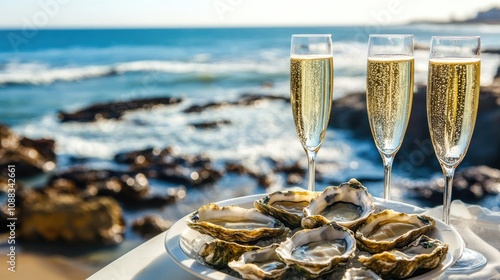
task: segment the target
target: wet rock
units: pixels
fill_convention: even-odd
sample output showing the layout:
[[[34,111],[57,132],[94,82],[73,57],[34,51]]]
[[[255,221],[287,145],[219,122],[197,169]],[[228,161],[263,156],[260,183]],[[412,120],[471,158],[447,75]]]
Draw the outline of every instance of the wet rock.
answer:
[[[164,149],[152,148],[139,151],[133,151],[119,154],[115,156],[115,161],[129,164],[132,171],[145,173],[149,178],[155,178],[174,183],[184,185],[188,187],[205,185],[215,183],[223,176],[223,172],[215,169],[211,164],[211,160],[206,154],[190,155],[181,155],[173,148],[169,147]]]
[[[239,175],[247,175],[254,174],[254,172],[252,171],[244,165],[240,163],[236,162],[227,162],[225,166],[226,171],[230,173],[235,173]]]
[[[185,113],[199,113],[209,109],[216,109],[225,106],[247,106],[252,105],[260,101],[265,100],[279,100],[289,102],[290,100],[289,98],[280,96],[265,95],[253,94],[244,94],[241,98],[235,101],[212,102],[202,105],[194,105],[189,107],[184,110]]]
[[[483,53],[498,54],[500,55],[500,49],[485,49],[480,51]]]
[[[258,176],[257,179],[259,186],[261,186],[265,188],[268,188],[272,186],[275,181],[275,174],[269,173],[265,174],[263,174]]]
[[[147,215],[136,220],[132,222],[132,230],[140,235],[145,238],[148,239],[157,235],[169,229],[173,224],[172,222],[164,219],[157,215]]]
[[[179,167],[169,168],[171,167],[164,168],[160,166],[155,167],[160,169],[156,174],[158,179],[160,179],[171,182],[188,186],[200,186],[205,185],[212,184],[218,181],[223,175],[221,171],[213,169],[211,166],[208,166],[195,169],[183,167],[177,166]]]
[[[459,199],[468,202],[476,202],[482,199],[487,195],[497,195],[500,191],[500,170],[484,166],[475,166],[473,167],[469,167],[460,171],[456,172],[453,184],[452,199]],[[442,203],[444,187],[444,179],[440,179],[429,183],[423,182],[409,188],[411,196],[438,204]]]
[[[284,173],[286,177],[286,181],[288,185],[297,185],[303,182],[304,178],[306,174],[306,169],[300,166],[299,161],[297,161],[291,164],[286,164],[283,162],[276,162],[276,165],[273,171],[277,173]],[[317,169],[317,173],[319,174],[320,173]]]
[[[303,177],[304,175],[305,177],[306,170],[302,167],[300,166],[299,161],[297,161],[293,163],[289,165],[288,165],[282,162],[279,162],[277,163],[275,169],[274,167],[274,172],[282,172],[286,174],[297,174]]]
[[[0,125],[0,165],[5,167],[1,169],[0,174],[7,175],[8,171],[6,167],[10,165],[15,165],[16,172],[16,177],[29,177],[44,172],[52,171],[56,166],[56,156],[54,151],[55,145],[55,141],[50,139],[39,139],[37,140],[19,136],[6,126],[4,125]]]
[[[91,170],[84,168],[74,168],[54,175],[50,178],[46,186],[40,189],[45,193],[54,195],[61,194],[74,194],[82,197],[109,196],[114,198],[121,202],[128,208],[139,208],[160,207],[166,204],[172,203],[180,199],[177,192],[162,195],[158,194],[152,195],[150,192],[149,179],[142,173],[126,172],[122,172],[107,170]]]
[[[164,149],[154,148],[150,148],[142,150],[127,152],[120,153],[114,156],[114,160],[119,163],[130,164],[140,166],[149,166],[153,163],[166,162],[168,157],[174,153],[173,148],[169,147]]]
[[[180,103],[182,99],[171,97],[158,97],[154,98],[135,99],[124,101],[116,101],[105,103],[101,103],[95,104],[72,113],[60,112],[58,113],[58,117],[61,122],[93,122],[102,119],[120,119],[125,112],[141,109],[150,109],[158,105],[171,105]]]
[[[224,125],[228,125],[232,123],[231,121],[227,120],[217,120],[219,121],[201,122],[197,123],[194,123],[191,125],[197,129],[213,129],[218,128]]]
[[[118,204],[114,199],[107,197],[96,197],[85,200],[77,196],[71,195],[60,195],[52,197],[42,194],[34,192],[28,195],[25,195],[21,207],[19,221],[21,221],[18,233],[20,238],[24,240],[51,242],[59,242],[61,241],[73,244],[114,244],[119,243],[123,240],[125,229],[125,225],[122,210]]]

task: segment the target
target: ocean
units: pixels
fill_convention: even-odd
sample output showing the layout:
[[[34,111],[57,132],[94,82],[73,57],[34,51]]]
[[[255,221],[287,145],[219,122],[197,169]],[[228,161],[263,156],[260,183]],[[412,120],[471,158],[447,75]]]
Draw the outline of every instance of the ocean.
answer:
[[[182,154],[207,153],[220,167],[227,161],[240,161],[251,168],[265,172],[268,158],[292,163],[298,160],[305,169],[306,156],[297,138],[289,104],[277,101],[262,101],[255,106],[239,107],[225,107],[196,114],[187,114],[182,111],[190,106],[222,101],[233,101],[248,93],[289,97],[289,52],[291,35],[297,33],[332,33],[334,52],[334,99],[356,92],[364,92],[368,32],[414,34],[416,46],[428,46],[432,35],[480,35],[483,49],[500,49],[500,25],[457,25],[413,24],[387,27],[346,26],[340,27],[234,28],[202,29],[141,29],[39,30],[28,33],[22,30],[0,30],[0,122],[8,125],[21,135],[34,138],[46,137],[56,139],[59,171],[81,163],[75,159],[86,159],[85,164],[93,168],[120,168],[112,161],[116,153],[152,147],[174,147]],[[330,129],[318,154],[317,167],[323,178],[341,181],[354,177],[376,179],[366,184],[373,195],[382,196],[382,163],[372,141],[354,139],[348,131]],[[57,118],[58,111],[71,112],[96,103],[159,96],[183,97],[181,104],[127,113],[122,120],[103,120],[93,123],[60,123]],[[209,201],[265,192],[254,180],[226,176],[209,190],[189,190],[185,200],[174,205],[148,211],[160,214],[167,219],[175,220]],[[484,86],[490,84],[500,62],[500,56],[486,53],[482,55],[481,81]],[[425,84],[428,59],[428,52],[419,47],[415,52],[415,84]],[[200,130],[193,127],[192,123],[230,119],[230,124],[214,129]],[[397,154],[393,172],[393,182],[412,179],[398,168]],[[161,192],[174,185],[151,180],[152,192]],[[394,199],[420,203],[404,196],[404,191],[393,187]],[[278,177],[269,190],[286,187],[286,182]],[[127,211],[128,220],[143,215],[144,211]],[[441,171],[437,170],[428,177],[441,177]],[[318,190],[327,186],[318,182]],[[498,198],[494,198],[493,205],[498,205]]]

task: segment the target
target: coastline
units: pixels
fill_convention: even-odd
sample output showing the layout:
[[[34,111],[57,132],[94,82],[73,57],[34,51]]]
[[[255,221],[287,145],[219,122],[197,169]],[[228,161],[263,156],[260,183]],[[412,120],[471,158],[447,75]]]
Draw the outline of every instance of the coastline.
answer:
[[[126,233],[120,233],[125,241],[143,242],[142,235],[134,232],[133,225],[139,217],[153,213],[173,222],[201,204],[239,196],[272,191],[282,187],[303,184],[305,166],[302,150],[290,146],[298,145],[292,123],[282,116],[288,109],[289,102],[281,80],[287,78],[279,62],[271,70],[262,68],[280,57],[280,52],[269,51],[262,56],[268,59],[255,65],[251,63],[242,65],[249,68],[243,73],[236,73],[234,85],[232,71],[240,70],[237,63],[227,62],[221,69],[217,59],[201,55],[180,65],[188,70],[179,74],[169,68],[179,64],[143,63],[138,57],[134,63],[124,63],[117,67],[111,62],[111,74],[95,77],[87,73],[94,73],[84,66],[78,68],[80,76],[65,79],[58,76],[60,68],[48,68],[55,76],[47,81],[39,78],[40,86],[31,84],[33,76],[22,83],[6,84],[5,96],[17,94],[21,91],[53,94],[52,89],[63,87],[61,97],[85,91],[95,91],[95,95],[100,95],[101,82],[117,86],[116,95],[106,96],[109,106],[101,109],[91,106],[102,103],[102,99],[82,98],[70,106],[63,102],[53,108],[46,104],[35,108],[51,108],[60,112],[49,111],[31,119],[26,127],[20,125],[14,130],[25,142],[32,143],[27,138],[52,137],[60,146],[52,151],[55,157],[34,164],[50,182],[26,183],[27,189],[33,188],[57,201],[59,196],[74,195],[84,199],[94,196],[112,196],[122,208],[126,224]],[[344,181],[346,176],[355,175],[377,194],[382,178],[375,168],[367,172],[366,163],[380,167],[378,154],[352,135],[353,127],[345,129],[329,129],[328,143],[323,146],[319,155],[318,180],[322,187]],[[113,258],[132,246],[122,243],[113,248],[112,258],[107,254],[107,261],[89,262],[78,256],[74,258],[47,252],[43,249],[19,250],[19,272],[15,279],[45,278],[50,279],[83,279],[99,269]],[[248,120],[249,116],[255,123],[265,123],[269,116],[281,118],[271,126],[286,128],[287,138],[277,133],[269,135],[266,129],[258,129]],[[198,150],[181,150],[167,145],[168,141],[175,142],[181,139],[180,144],[206,146],[215,150],[208,158]],[[142,103],[133,97],[151,97],[146,94],[169,96],[171,90],[174,98],[187,97],[180,105],[170,99],[160,102]],[[196,94],[189,95],[188,91],[210,93],[220,84],[222,89],[214,99],[204,99]],[[81,121],[68,119],[88,104],[92,114],[84,116]],[[254,165],[248,165],[241,159],[246,157],[244,147],[255,150],[247,155],[260,157]],[[157,137],[147,144],[154,143],[151,149],[133,145],[142,141],[151,133]],[[405,180],[396,178],[393,182],[403,184],[394,189],[398,197],[405,197]],[[222,138],[233,141],[226,146],[238,147],[228,152],[215,143]],[[285,161],[280,157],[269,153],[273,145],[291,160]],[[87,167],[83,173],[94,175],[92,179],[80,177],[74,167]],[[426,189],[433,178],[431,172],[426,171],[427,180],[419,183]],[[121,150],[116,148],[115,140],[121,140],[129,135],[131,145],[122,141]],[[129,79],[137,84],[121,88],[121,81]],[[109,157],[95,158],[96,153],[111,150]],[[158,79],[163,76],[180,76],[172,81]],[[123,133],[116,136],[113,128],[123,126]],[[193,88],[172,87],[179,84],[194,85]],[[160,154],[172,161],[165,163],[158,159]],[[175,133],[165,135],[158,132],[170,129]],[[58,160],[56,169],[43,170],[47,167],[54,167],[54,159]],[[353,80],[345,80],[340,85],[354,84]],[[415,204],[429,202],[418,197]],[[408,156],[407,167],[415,165]],[[255,142],[247,143],[240,140],[250,138]],[[195,136],[180,139],[180,134]],[[166,67],[165,73],[158,70],[159,66]],[[2,272],[0,278],[13,276]],[[220,152],[225,152],[221,158],[214,157]],[[99,152],[84,154],[94,148]],[[353,68],[337,64],[344,70]],[[359,91],[346,91],[346,96]],[[176,173],[162,172],[177,170],[184,171]],[[54,246],[60,246],[59,241],[52,241]],[[55,100],[60,96],[47,95]],[[338,117],[346,117],[344,110]],[[350,150],[361,150],[358,155]],[[146,67],[137,72],[137,66]],[[213,135],[203,139],[197,136]],[[199,71],[195,66],[208,69]],[[65,117],[70,121],[62,125]],[[114,109],[116,114],[107,116]],[[113,143],[106,147],[101,143]],[[165,118],[164,124],[157,121]],[[361,103],[350,105],[359,107]],[[228,133],[231,129],[238,133]],[[230,138],[238,134],[240,138]],[[370,133],[365,127],[364,133]],[[435,197],[441,197],[437,191]],[[366,138],[371,143],[370,135]]]

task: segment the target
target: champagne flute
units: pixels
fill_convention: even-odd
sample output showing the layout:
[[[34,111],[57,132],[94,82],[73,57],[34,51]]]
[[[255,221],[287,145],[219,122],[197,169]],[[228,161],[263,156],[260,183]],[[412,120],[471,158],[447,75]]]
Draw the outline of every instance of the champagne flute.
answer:
[[[413,35],[369,35],[369,41],[367,67],[367,82],[366,99],[368,116],[371,130],[376,146],[382,158],[384,167],[384,200],[390,200],[391,173],[394,157],[401,145],[408,123],[412,104],[414,84],[414,76]]]
[[[449,219],[453,177],[456,168],[466,154],[475,125],[478,106],[480,87],[480,38],[476,36],[464,37],[440,37],[434,36],[431,41],[428,78],[427,99],[427,114],[430,134],[436,156],[444,173],[445,185],[443,203],[443,221],[449,225]],[[483,267],[487,262],[485,257],[477,252],[465,248],[462,256],[449,270],[454,271],[469,271]]]
[[[290,91],[292,111],[296,129],[299,139],[308,157],[308,191],[315,191],[315,166],[316,156],[324,139],[330,115],[333,95],[333,56],[331,35],[327,34],[297,34],[292,36],[291,42],[290,67]]]

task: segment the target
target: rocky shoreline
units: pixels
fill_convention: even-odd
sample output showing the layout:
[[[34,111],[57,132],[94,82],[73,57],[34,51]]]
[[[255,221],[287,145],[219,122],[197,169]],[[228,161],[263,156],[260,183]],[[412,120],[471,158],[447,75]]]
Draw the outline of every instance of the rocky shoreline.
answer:
[[[116,244],[122,242],[127,229],[147,238],[167,229],[172,223],[154,215],[148,215],[137,219],[126,225],[123,210],[132,211],[137,209],[158,208],[181,201],[188,195],[191,189],[213,185],[229,174],[253,178],[263,191],[271,185],[275,175],[284,176],[289,186],[303,182],[306,169],[297,163],[286,163],[270,158],[265,159],[270,163],[272,171],[264,174],[251,169],[239,162],[228,161],[222,168],[215,168],[213,160],[204,154],[189,155],[181,154],[172,147],[152,148],[115,154],[114,162],[125,168],[119,170],[101,169],[90,169],[83,165],[64,170],[57,170],[56,143],[51,139],[30,139],[16,134],[3,124],[0,128],[0,156],[2,166],[15,165],[18,179],[28,178],[38,174],[46,174],[48,178],[41,186],[24,186],[20,181],[16,185],[16,202],[19,218],[19,239],[28,242],[63,242],[69,244]],[[497,127],[500,120],[500,68],[491,86],[481,88],[480,107],[474,136],[467,155],[462,165],[468,167],[457,172],[453,198],[471,202],[479,202],[486,196],[500,193],[500,131],[491,127]],[[420,86],[415,94],[410,122],[403,145],[396,158],[396,164],[409,166],[406,172],[409,176],[424,175],[439,169],[430,143],[425,110],[425,87]],[[98,104],[73,113],[59,113],[60,122],[88,122],[103,119],[118,119],[128,111],[140,109],[153,109],[156,105],[167,106],[183,101],[175,98],[167,98],[143,99]],[[330,123],[330,127],[349,131],[355,139],[372,139],[366,113],[365,93],[349,95],[334,101]],[[208,110],[216,110],[225,106],[251,106],[260,101],[289,102],[288,98],[278,96],[246,94],[239,100],[191,106],[183,111],[187,114],[196,114]],[[402,187],[409,190],[409,195],[419,199],[435,201],[438,205],[442,198],[442,183],[428,180]],[[167,182],[178,187],[171,187],[161,194],[150,192],[151,179]],[[231,125],[230,120],[219,120],[214,122],[192,124],[198,129],[212,129],[222,125]],[[0,193],[8,190],[6,170],[0,172]],[[4,204],[1,219],[7,221],[7,212]]]

